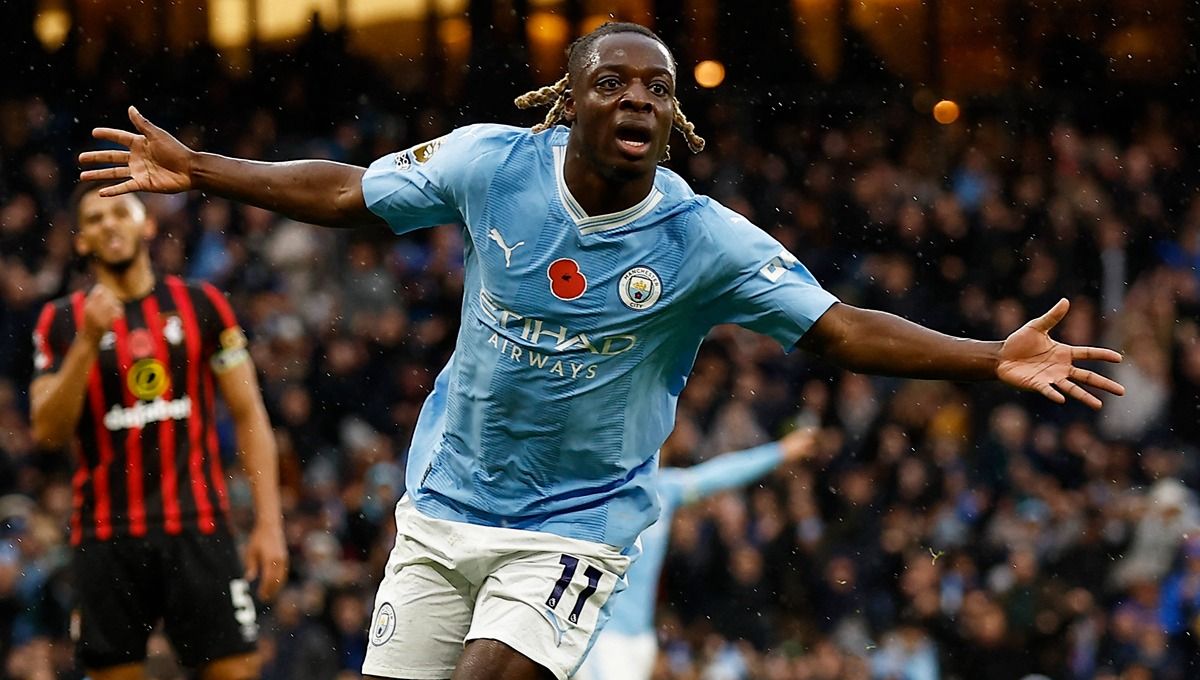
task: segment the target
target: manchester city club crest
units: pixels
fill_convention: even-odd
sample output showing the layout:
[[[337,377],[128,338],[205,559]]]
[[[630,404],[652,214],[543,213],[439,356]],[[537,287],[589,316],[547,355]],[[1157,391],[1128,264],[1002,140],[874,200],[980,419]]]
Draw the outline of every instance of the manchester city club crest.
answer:
[[[395,630],[397,621],[395,612],[393,606],[389,603],[385,602],[381,606],[377,615],[371,631],[371,643],[376,646],[381,645],[390,640]]]
[[[621,301],[629,308],[639,311],[647,309],[656,303],[662,295],[662,285],[659,276],[651,268],[639,266],[629,270],[621,277],[618,290]]]

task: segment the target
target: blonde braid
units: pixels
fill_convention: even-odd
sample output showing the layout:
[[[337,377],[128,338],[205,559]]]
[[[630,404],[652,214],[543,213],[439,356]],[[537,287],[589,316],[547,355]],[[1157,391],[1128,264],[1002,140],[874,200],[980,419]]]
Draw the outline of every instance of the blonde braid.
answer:
[[[564,76],[554,84],[528,92],[515,98],[514,103],[520,110],[547,105],[552,105],[543,122],[532,127],[533,132],[537,133],[547,130],[561,120],[565,105],[568,86],[568,76]],[[690,150],[697,154],[705,148],[706,141],[695,132],[695,125],[689,121],[683,113],[678,99],[673,99],[674,111],[673,126],[684,135]],[[669,159],[669,146],[666,153]]]
[[[560,120],[565,109],[566,94],[568,87],[568,78],[565,74],[561,79],[551,86],[545,86],[516,97],[514,103],[519,109],[526,109],[551,104],[551,108],[542,122],[532,127],[533,132],[537,133],[547,130]]]
[[[700,153],[705,147],[706,141],[695,132],[695,125],[688,120],[682,111],[680,103],[677,98],[673,99],[674,107],[674,117],[673,124],[685,137],[690,150],[694,153]]]

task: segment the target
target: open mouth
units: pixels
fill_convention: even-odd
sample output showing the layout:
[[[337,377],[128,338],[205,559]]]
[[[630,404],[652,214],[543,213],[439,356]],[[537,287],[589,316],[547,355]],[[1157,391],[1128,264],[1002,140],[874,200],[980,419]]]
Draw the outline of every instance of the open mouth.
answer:
[[[648,151],[653,139],[652,130],[643,126],[633,125],[622,125],[617,127],[616,136],[617,144],[626,155],[639,158],[644,156]]]

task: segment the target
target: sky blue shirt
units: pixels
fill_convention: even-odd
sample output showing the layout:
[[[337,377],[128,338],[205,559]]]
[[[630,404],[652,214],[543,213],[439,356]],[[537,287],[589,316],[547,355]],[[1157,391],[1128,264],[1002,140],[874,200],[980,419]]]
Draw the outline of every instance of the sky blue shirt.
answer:
[[[626,575],[628,583],[627,589],[615,597],[610,620],[601,635],[609,631],[623,635],[634,636],[653,633],[656,597],[661,570],[667,552],[672,518],[678,508],[725,490],[746,485],[759,479],[777,467],[783,459],[778,444],[769,444],[744,451],[727,454],[688,468],[664,468],[660,471],[658,485],[661,512],[658,520],[641,534],[641,555],[632,565]]]
[[[658,449],[673,427],[676,404],[703,338],[714,325],[731,322],[771,336],[788,350],[835,301],[790,252],[743,217],[707,197],[697,195],[673,172],[659,167],[651,192],[639,204],[609,215],[587,215],[565,185],[563,170],[568,129],[561,127],[542,133],[502,125],[473,125],[374,162],[362,178],[366,205],[398,234],[441,223],[465,224],[465,287],[456,349],[423,407],[412,442],[406,484],[418,510],[430,517],[546,532],[626,548],[659,516],[654,481]]]

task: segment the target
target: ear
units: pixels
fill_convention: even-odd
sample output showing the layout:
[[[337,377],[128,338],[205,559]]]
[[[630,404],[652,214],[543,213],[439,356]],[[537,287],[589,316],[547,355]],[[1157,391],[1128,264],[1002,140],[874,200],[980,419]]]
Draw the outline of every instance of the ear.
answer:
[[[73,246],[76,254],[80,257],[87,257],[90,253],[90,249],[87,245],[82,235],[82,231],[77,231],[73,238]]]
[[[150,241],[154,239],[157,234],[157,222],[154,218],[147,215],[143,221],[142,234],[143,240]]]
[[[568,89],[564,93],[564,100],[563,119],[569,122],[574,122],[576,115],[575,101],[572,94],[572,91]]]

